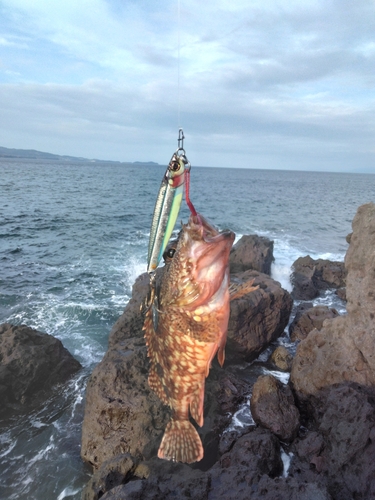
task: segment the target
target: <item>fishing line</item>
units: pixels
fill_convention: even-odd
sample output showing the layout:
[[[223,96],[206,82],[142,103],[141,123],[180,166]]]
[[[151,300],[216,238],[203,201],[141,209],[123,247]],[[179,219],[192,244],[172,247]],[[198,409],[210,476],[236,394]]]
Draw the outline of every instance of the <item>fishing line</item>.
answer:
[[[181,128],[180,117],[181,110],[180,99],[180,48],[181,38],[180,34],[181,24],[181,9],[180,0],[178,0],[177,24],[177,46],[178,44],[177,51],[177,126],[179,130]]]

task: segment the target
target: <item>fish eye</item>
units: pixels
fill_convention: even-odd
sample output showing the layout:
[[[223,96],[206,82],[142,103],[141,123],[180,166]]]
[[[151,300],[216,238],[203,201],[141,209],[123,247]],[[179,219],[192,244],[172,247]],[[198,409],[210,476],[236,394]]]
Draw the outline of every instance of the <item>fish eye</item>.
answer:
[[[176,251],[176,248],[174,247],[170,247],[166,249],[163,255],[163,258],[165,262],[167,262],[173,259],[174,255]]]

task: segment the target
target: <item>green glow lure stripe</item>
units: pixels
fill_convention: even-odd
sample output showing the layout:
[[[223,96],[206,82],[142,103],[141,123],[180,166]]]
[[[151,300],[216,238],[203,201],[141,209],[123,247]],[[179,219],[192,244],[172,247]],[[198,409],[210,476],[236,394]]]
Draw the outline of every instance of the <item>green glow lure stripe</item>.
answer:
[[[185,179],[185,164],[182,158],[174,154],[169,164],[161,184],[156,202],[151,226],[150,237],[148,252],[148,259],[147,272],[153,272],[157,267],[161,259],[170,238],[176,222],[182,202],[183,190]]]

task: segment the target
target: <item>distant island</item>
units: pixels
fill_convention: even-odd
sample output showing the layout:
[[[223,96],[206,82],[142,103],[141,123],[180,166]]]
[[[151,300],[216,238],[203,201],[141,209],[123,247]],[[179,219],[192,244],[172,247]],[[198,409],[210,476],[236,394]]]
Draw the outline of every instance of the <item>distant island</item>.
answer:
[[[18,158],[23,159],[30,159],[49,160],[64,161],[87,162],[96,163],[94,162],[119,164],[124,163],[130,164],[151,165],[159,165],[158,163],[150,161],[146,162],[137,161],[133,162],[124,162],[109,160],[90,159],[81,157],[77,157],[65,155],[58,155],[50,153],[29,149],[17,149],[2,147],[0,145],[0,159],[6,158],[10,159],[14,159]]]

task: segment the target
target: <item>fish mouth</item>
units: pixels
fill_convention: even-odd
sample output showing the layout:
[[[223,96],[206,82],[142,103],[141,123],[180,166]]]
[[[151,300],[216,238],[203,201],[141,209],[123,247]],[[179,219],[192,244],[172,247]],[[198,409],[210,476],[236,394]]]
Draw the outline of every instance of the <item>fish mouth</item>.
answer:
[[[195,277],[198,282],[210,281],[214,289],[221,282],[228,267],[229,254],[236,235],[230,230],[219,231],[213,226],[201,215],[197,214],[196,216],[190,216],[187,228],[192,241],[190,250],[191,254],[190,257],[195,263]]]
[[[205,243],[210,244],[217,244],[223,241],[234,241],[235,235],[231,230],[227,229],[219,231],[211,224],[200,213],[195,216],[191,215],[189,221],[188,226],[198,233],[200,237]]]

